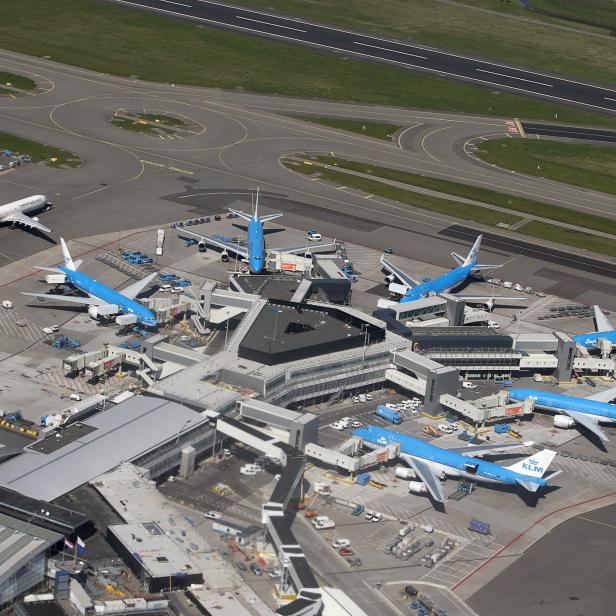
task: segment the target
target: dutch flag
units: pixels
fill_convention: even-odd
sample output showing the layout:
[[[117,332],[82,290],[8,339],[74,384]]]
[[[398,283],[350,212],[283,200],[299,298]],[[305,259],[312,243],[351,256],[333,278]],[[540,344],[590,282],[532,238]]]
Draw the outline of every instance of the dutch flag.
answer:
[[[86,548],[86,545],[84,541],[78,536],[77,537],[76,545],[77,547],[77,551],[81,552],[85,552]]]
[[[70,549],[74,549],[75,545],[75,544],[70,541],[69,539],[65,538],[64,541],[64,547]]]

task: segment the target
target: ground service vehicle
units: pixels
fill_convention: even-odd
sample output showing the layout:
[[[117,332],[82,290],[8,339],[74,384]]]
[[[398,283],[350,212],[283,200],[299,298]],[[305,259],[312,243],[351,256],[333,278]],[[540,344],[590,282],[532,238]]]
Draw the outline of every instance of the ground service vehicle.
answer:
[[[375,415],[379,416],[389,422],[397,425],[402,423],[402,416],[396,411],[383,405],[378,405],[375,411]]]

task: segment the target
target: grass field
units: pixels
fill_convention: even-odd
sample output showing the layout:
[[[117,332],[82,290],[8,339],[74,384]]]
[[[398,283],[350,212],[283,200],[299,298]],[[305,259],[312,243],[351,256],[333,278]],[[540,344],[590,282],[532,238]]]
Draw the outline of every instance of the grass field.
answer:
[[[609,29],[612,33],[616,33],[616,9],[614,0],[533,0],[534,6],[543,11],[548,15],[563,19],[579,24],[590,25],[605,29]]]
[[[21,138],[11,134],[0,132],[0,149],[6,149],[23,154],[28,154],[31,158],[33,163],[43,162],[49,166],[57,168],[73,167],[77,167],[81,165],[81,160],[76,155],[57,148],[52,147]]]
[[[36,86],[35,81],[24,76],[6,72],[0,71],[0,85],[8,85],[24,90],[33,90]]]
[[[616,242],[607,238],[576,231],[538,221],[532,221],[517,229],[517,232],[532,236],[537,238],[544,239],[575,247],[579,249],[584,249],[611,256],[616,256]]]
[[[158,123],[163,125],[175,127],[180,128],[186,128],[186,123],[181,119],[166,115],[156,114],[142,113],[137,114],[138,117],[147,121]]]
[[[343,186],[354,188],[373,195],[377,195],[416,207],[482,224],[496,226],[500,223],[510,225],[520,221],[520,217],[484,207],[422,195],[384,184],[378,181],[350,175],[342,171],[332,170],[287,160],[283,162],[288,169],[309,175],[318,174],[322,178]],[[588,250],[611,256],[616,256],[616,241],[580,231],[572,230],[548,223],[537,221],[531,221],[516,229],[515,232],[579,248],[583,247]],[[533,213],[543,215],[545,204],[536,202],[536,206],[543,209],[536,209]],[[378,177],[377,167],[371,167],[373,174]],[[390,176],[389,179],[400,181],[399,176]],[[613,220],[601,219],[606,223],[614,224]],[[434,185],[424,185],[428,188],[436,189]],[[609,232],[607,226],[600,230]],[[409,180],[408,184],[415,184]]]
[[[171,134],[175,133],[175,128],[186,128],[186,123],[175,117],[164,115],[143,113],[139,113],[132,116],[136,119],[131,119],[127,117],[121,117],[115,116],[111,118],[111,122],[114,126],[149,136],[157,136],[162,133],[167,134]]]
[[[481,142],[475,153],[481,159],[501,167],[590,189],[616,194],[616,148],[610,146],[592,145],[533,139],[498,139]]]
[[[314,160],[331,165],[336,165],[342,168],[369,174],[382,178],[417,186],[505,208],[520,213],[535,215],[557,221],[571,224],[616,235],[616,220],[590,214],[581,215],[578,211],[542,202],[515,196],[488,189],[437,178],[433,178],[385,167],[381,167],[370,164],[325,156],[316,156]],[[612,151],[616,157],[616,150]],[[503,140],[508,142],[512,140]]]
[[[614,0],[599,0],[583,2],[579,0],[543,0],[536,3],[543,8],[566,5],[570,8],[561,8],[563,20],[555,19],[521,8],[516,0],[505,2],[498,0],[459,0],[451,2],[436,0],[382,0],[375,2],[356,0],[240,0],[239,4],[260,7],[260,9],[302,16],[318,22],[325,22],[374,32],[475,55],[560,73],[597,80],[609,84],[616,82],[616,40],[610,38],[610,30],[616,11]],[[599,27],[591,27],[569,21],[572,15],[581,15],[585,4],[589,12],[601,10],[597,20]],[[601,33],[604,37],[592,37],[591,33]],[[609,16],[600,28],[605,13]],[[557,26],[566,26],[565,31]]]
[[[218,29],[93,0],[31,0],[11,6],[11,19],[0,20],[0,46],[35,56],[49,56],[56,61],[123,76],[137,75],[139,79],[315,98],[374,103],[485,115],[551,120],[557,112],[560,121],[574,123],[616,126],[616,118],[556,105],[551,103],[471,85],[442,80],[432,76],[345,58],[335,55]]]
[[[376,180],[372,180],[350,175],[335,171],[292,162],[293,161],[283,161],[286,167],[295,171],[309,175],[318,173],[321,178],[374,195],[394,200],[412,207],[483,224],[491,225],[504,224],[510,225],[522,220],[517,216],[482,207],[455,201],[414,193],[385,184]],[[395,212],[398,216],[401,212]]]
[[[400,126],[384,123],[360,120],[349,120],[316,116],[294,115],[289,116],[300,120],[360,134],[371,137],[390,141],[394,133],[401,128]]]

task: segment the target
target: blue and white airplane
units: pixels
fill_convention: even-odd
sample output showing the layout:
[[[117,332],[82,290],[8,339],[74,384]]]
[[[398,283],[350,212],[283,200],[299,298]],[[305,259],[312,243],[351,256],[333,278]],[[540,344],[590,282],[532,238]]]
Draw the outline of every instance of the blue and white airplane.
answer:
[[[593,348],[597,347],[599,338],[606,338],[613,346],[616,345],[616,329],[610,321],[596,304],[594,307],[595,322],[596,328],[594,332],[571,336],[573,340],[580,345],[587,348]]]
[[[536,407],[551,411],[556,412],[553,422],[556,428],[570,428],[577,424],[583,426],[604,441],[609,440],[598,424],[616,424],[616,405],[609,402],[616,398],[616,388],[612,388],[585,398],[546,391],[523,388],[511,388],[506,391],[510,399],[520,401],[532,399]]]
[[[352,430],[353,435],[361,438],[364,442],[379,446],[384,446],[397,441],[400,445],[400,458],[406,462],[414,475],[420,481],[410,481],[408,490],[415,493],[429,493],[435,501],[445,503],[446,499],[440,480],[446,477],[464,478],[477,482],[520,486],[529,491],[534,492],[543,487],[561,471],[557,471],[545,478],[543,477],[557,453],[546,449],[530,456],[508,467],[504,467],[492,462],[474,458],[485,454],[500,452],[522,446],[529,446],[533,443],[471,445],[450,449],[444,449],[408,435],[372,425]]]
[[[121,291],[117,291],[91,278],[87,275],[78,271],[79,266],[83,263],[80,259],[73,262],[65,242],[61,237],[61,243],[64,260],[64,264],[53,268],[37,267],[39,269],[65,275],[65,282],[88,294],[88,297],[81,297],[35,293],[21,293],[25,295],[51,300],[87,305],[90,318],[97,319],[101,316],[109,316],[121,313],[129,317],[122,324],[137,323],[153,327],[157,324],[155,315],[135,299],[156,276],[156,272],[130,285]]]
[[[466,258],[455,252],[451,253],[458,266],[443,274],[431,280],[420,282],[411,277],[383,256],[380,258],[384,269],[391,273],[385,278],[386,282],[391,283],[389,287],[390,291],[400,294],[399,303],[404,303],[424,298],[432,294],[446,292],[457,287],[469,277],[474,272],[488,269],[492,270],[503,266],[499,265],[478,264],[477,259],[483,235],[479,235],[473,245]],[[479,303],[485,305],[489,311],[494,307],[495,300],[525,300],[525,297],[498,297],[486,295],[457,295],[469,303]],[[396,303],[389,300],[381,299],[378,303],[379,307],[386,308]],[[394,282],[399,279],[399,284]]]
[[[264,223],[281,217],[283,213],[274,213],[261,216],[258,215],[259,197],[259,190],[257,189],[254,214],[250,215],[244,212],[229,208],[229,211],[248,222],[246,246],[216,237],[203,235],[183,229],[177,234],[181,237],[188,236],[198,239],[198,249],[204,253],[208,244],[216,246],[223,249],[222,256],[223,261],[227,261],[229,253],[236,254],[247,263],[252,274],[260,274],[265,268],[267,254],[264,235]],[[273,249],[271,252],[290,254],[304,253],[319,249],[335,247],[335,243],[308,246],[304,244],[290,247]]]

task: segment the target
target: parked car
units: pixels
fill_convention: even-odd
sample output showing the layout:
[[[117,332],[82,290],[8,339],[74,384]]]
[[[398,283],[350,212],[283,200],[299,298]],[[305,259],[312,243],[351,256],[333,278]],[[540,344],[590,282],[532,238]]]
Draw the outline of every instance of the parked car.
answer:
[[[372,517],[372,522],[378,522],[382,520],[383,514],[379,512],[375,512]]]
[[[354,551],[348,547],[344,547],[339,549],[339,554],[344,557],[352,556],[354,555]]]
[[[241,561],[237,561],[235,564],[236,568],[240,569],[238,570],[246,571],[247,569],[247,567],[245,563]]]
[[[257,576],[262,576],[263,574],[263,570],[258,564],[254,562],[250,564],[250,570]]]
[[[365,515],[365,519],[368,520],[372,520],[375,514],[375,512],[370,510],[366,510]]]
[[[477,389],[477,385],[469,381],[463,381],[462,384],[462,388],[467,389],[473,390]]]
[[[356,428],[358,428],[363,427],[363,423],[360,421],[359,421],[356,420],[351,423],[351,427]]]
[[[336,548],[336,549],[349,547],[350,545],[350,540],[343,538],[338,538],[332,542],[332,547]]]
[[[216,519],[220,519],[223,515],[219,512],[215,511],[208,511],[203,514],[205,518],[216,520]]]

